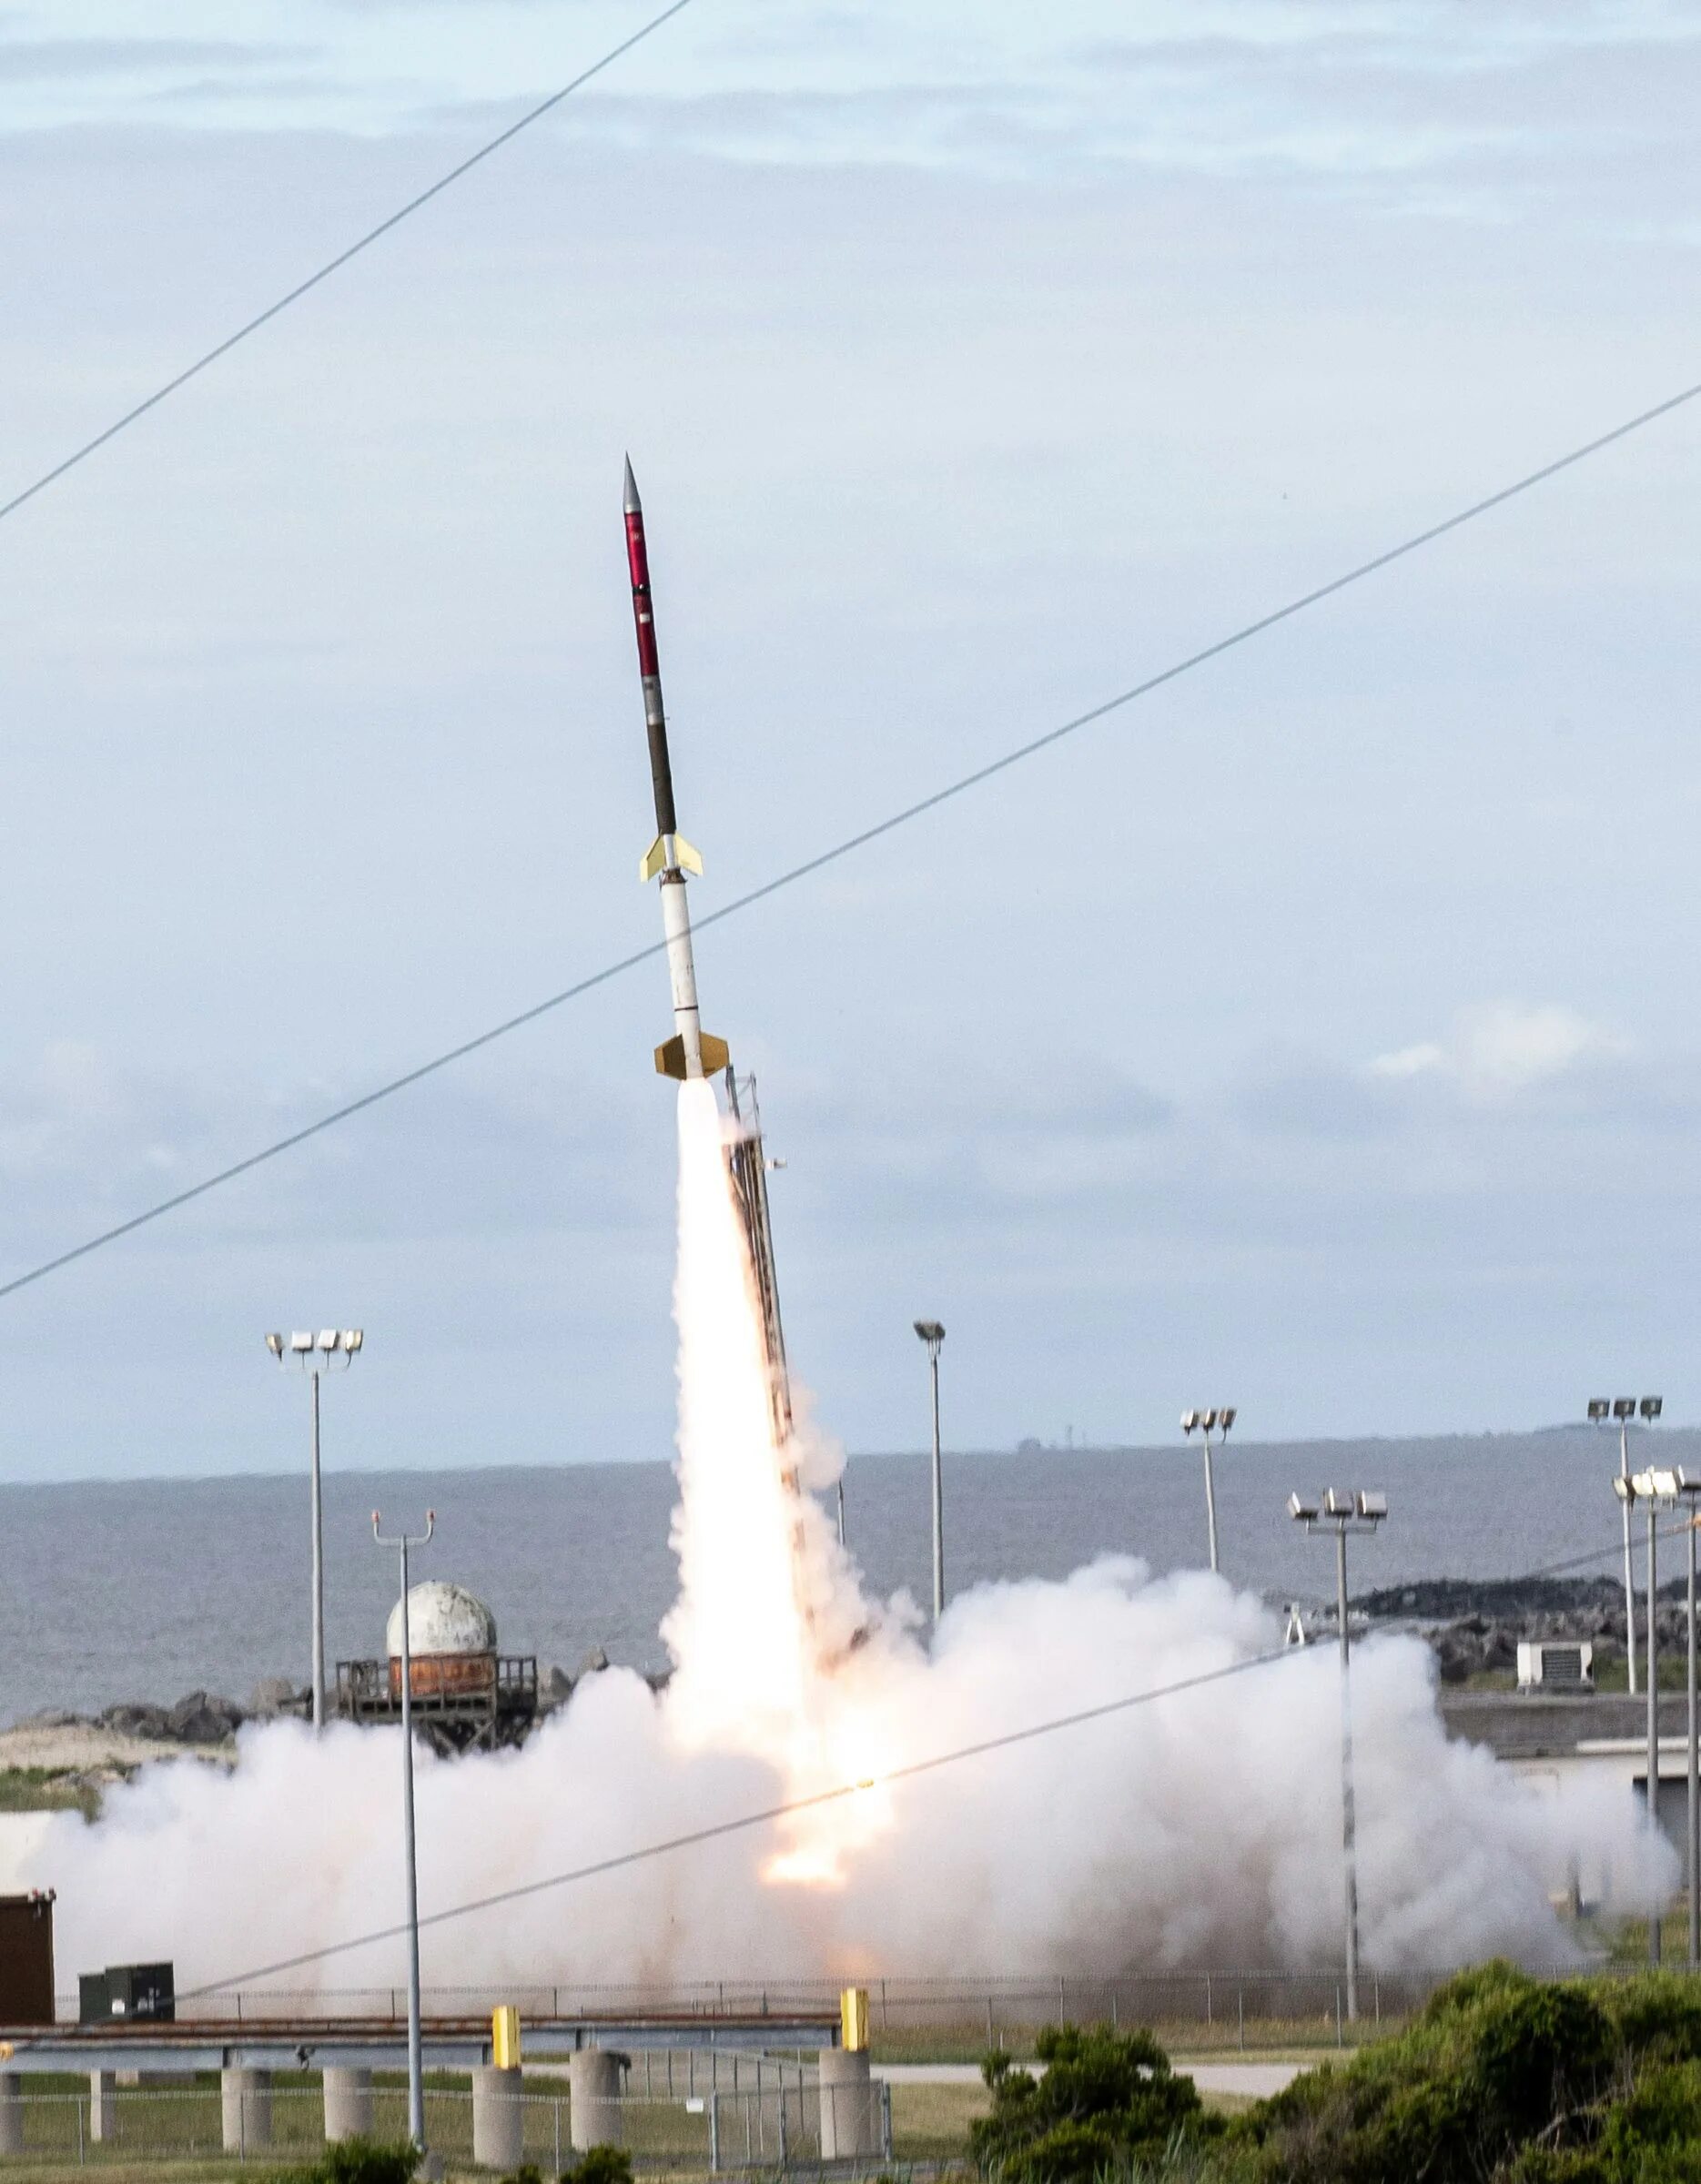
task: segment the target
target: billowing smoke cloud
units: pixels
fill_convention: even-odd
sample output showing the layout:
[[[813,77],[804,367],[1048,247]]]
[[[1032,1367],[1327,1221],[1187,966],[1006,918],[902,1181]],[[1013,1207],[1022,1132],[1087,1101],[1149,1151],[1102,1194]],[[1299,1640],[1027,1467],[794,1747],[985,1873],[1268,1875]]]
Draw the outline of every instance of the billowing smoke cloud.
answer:
[[[1136,1559],[1107,1558],[1064,1582],[983,1586],[953,1603],[927,1652],[908,1603],[869,1603],[818,1505],[791,1489],[788,1470],[830,1475],[831,1451],[775,1448],[761,1325],[711,1093],[700,1083],[681,1092],[679,1600],[664,1628],[678,1673],[662,1699],[623,1670],[589,1679],[521,1753],[418,1764],[420,1899],[427,1913],[845,1783],[867,1784],[850,1797],[427,1932],[422,1950],[428,1985],[1030,1972],[1103,1975],[1189,1965],[1332,1966],[1341,1946],[1339,1684],[1332,1650],[1309,1650],[1094,1722],[906,1778],[885,1777],[937,1754],[1272,1652],[1281,1634],[1261,1604],[1204,1572],[1153,1580]],[[76,1965],[172,1956],[182,1986],[232,1977],[384,1925],[399,1908],[399,1745],[394,1734],[282,1724],[245,1731],[232,1776],[190,1763],[156,1766],[110,1794],[99,1825],[58,1817],[15,1881],[57,1888],[62,1953]],[[1642,1828],[1630,1793],[1601,1786],[1543,1794],[1442,1731],[1427,1649],[1392,1638],[1366,1643],[1353,1665],[1362,1940],[1367,1965],[1386,1969],[1461,1963],[1493,1951],[1552,1964],[1567,1952],[1549,1900],[1575,1876],[1590,1897],[1635,1911],[1670,1895],[1676,1860]],[[332,1989],[400,1980],[400,1944],[385,1942],[289,1975],[286,1984]]]

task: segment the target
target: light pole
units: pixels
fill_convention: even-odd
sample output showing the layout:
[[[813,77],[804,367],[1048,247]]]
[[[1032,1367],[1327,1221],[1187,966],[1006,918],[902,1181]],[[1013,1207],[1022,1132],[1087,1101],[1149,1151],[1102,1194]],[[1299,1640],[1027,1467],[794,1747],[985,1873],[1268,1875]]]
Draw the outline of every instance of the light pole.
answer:
[[[1331,1488],[1318,1502],[1295,1493],[1289,1498],[1289,1513],[1309,1532],[1331,1531],[1335,1536],[1341,1684],[1342,1800],[1342,1831],[1346,1938],[1346,2011],[1349,2020],[1357,2021],[1359,1951],[1354,1799],[1350,1692],[1350,1643],[1345,1542],[1350,1532],[1372,1532],[1387,1515],[1387,1495],[1377,1491],[1345,1492]]]
[[[266,1346],[281,1366],[298,1366],[306,1370],[311,1380],[311,1472],[310,1499],[311,1568],[311,1666],[312,1719],[316,1732],[323,1729],[325,1711],[325,1673],[319,1388],[322,1373],[339,1364],[346,1370],[363,1346],[362,1330],[324,1330],[315,1337],[311,1332],[268,1333]]]
[[[1679,1469],[1656,1469],[1648,1473],[1650,1486],[1662,1502],[1682,1508],[1686,1547],[1686,1691],[1687,1714],[1686,1873],[1687,1897],[1687,1959],[1690,1971],[1701,1970],[1701,1713],[1697,1687],[1697,1525],[1701,1523],[1701,1477]]]
[[[1659,1830],[1659,1754],[1656,1595],[1657,1588],[1657,1529],[1660,1501],[1676,1502],[1678,1474],[1670,1471],[1643,1471],[1628,1477],[1621,1474],[1612,1481],[1627,1519],[1631,1505],[1639,1501],[1645,1504],[1647,1527],[1646,1613],[1646,1739],[1647,1810],[1651,1828]],[[1656,1967],[1661,1959],[1660,1921],[1656,1911],[1649,1919],[1649,1962]],[[1645,1415],[1658,1416],[1658,1399],[1645,1399]]]
[[[1594,1424],[1617,1424],[1620,1441],[1620,1479],[1627,1481],[1630,1476],[1627,1453],[1627,1429],[1639,1410],[1644,1420],[1651,1424],[1660,1417],[1664,1406],[1660,1397],[1644,1397],[1639,1402],[1633,1398],[1591,1400],[1586,1405],[1588,1420]],[[1623,1556],[1626,1616],[1626,1638],[1627,1691],[1633,1697],[1637,1692],[1637,1653],[1630,1511],[1631,1497],[1621,1494],[1623,1531]]]
[[[1205,1485],[1210,1563],[1212,1573],[1218,1572],[1220,1568],[1217,1516],[1214,1494],[1211,1436],[1213,1430],[1217,1431],[1220,1447],[1238,1415],[1234,1408],[1229,1407],[1201,1410],[1189,1410],[1182,1415],[1180,1422],[1184,1434],[1190,1438],[1196,1428],[1201,1431],[1203,1442]]]
[[[915,1321],[915,1331],[926,1348],[930,1366],[932,1409],[932,1471],[933,1621],[936,1628],[944,1613],[945,1592],[943,1532],[943,1512],[938,1359],[946,1330],[941,1323],[931,1320]]]
[[[422,2077],[422,2045],[413,1760],[411,1732],[411,1661],[409,1623],[409,1564],[410,1549],[427,1544],[434,1534],[434,1511],[427,1511],[425,1533],[411,1537],[403,1532],[386,1538],[380,1532],[381,1512],[372,1512],[373,1536],[380,1546],[393,1546],[399,1549],[401,1647],[400,1675],[406,1916],[409,1950],[409,2124],[410,2142],[424,2154],[425,2145]]]

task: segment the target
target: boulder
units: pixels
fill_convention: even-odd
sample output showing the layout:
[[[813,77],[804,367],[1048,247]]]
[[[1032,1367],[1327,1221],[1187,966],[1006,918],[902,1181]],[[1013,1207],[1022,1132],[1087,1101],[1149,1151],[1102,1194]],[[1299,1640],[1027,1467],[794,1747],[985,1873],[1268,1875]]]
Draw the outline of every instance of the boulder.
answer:
[[[233,1701],[197,1690],[181,1699],[167,1712],[167,1733],[177,1740],[192,1744],[218,1744],[229,1741],[245,1717]]]
[[[268,1677],[257,1684],[248,1702],[248,1714],[258,1718],[270,1718],[294,1709],[298,1702],[297,1689],[291,1679],[285,1677]]]
[[[548,1711],[565,1704],[572,1693],[574,1681],[559,1665],[550,1664],[540,1671],[538,1682],[539,1708]]]
[[[162,1741],[170,1737],[172,1734],[167,1708],[142,1702],[122,1702],[106,1708],[99,1717],[103,1724],[119,1734]]]

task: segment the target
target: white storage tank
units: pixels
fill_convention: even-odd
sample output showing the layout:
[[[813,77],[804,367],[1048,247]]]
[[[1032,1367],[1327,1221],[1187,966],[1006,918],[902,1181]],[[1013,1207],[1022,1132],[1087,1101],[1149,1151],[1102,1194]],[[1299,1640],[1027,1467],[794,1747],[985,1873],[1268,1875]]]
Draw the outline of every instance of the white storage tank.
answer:
[[[416,1696],[492,1690],[496,1681],[497,1628],[490,1609],[467,1589],[448,1581],[432,1579],[411,1587],[407,1597],[407,1633],[411,1663],[411,1693]],[[401,1678],[402,1610],[400,1602],[390,1613],[385,1636],[392,1694],[400,1695]]]

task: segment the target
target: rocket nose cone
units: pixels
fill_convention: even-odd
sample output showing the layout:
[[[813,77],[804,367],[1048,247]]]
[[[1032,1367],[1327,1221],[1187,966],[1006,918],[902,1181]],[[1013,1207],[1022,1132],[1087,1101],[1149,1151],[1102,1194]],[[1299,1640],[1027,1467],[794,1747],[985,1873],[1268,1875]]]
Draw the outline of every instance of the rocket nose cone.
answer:
[[[624,480],[623,512],[629,515],[642,512],[642,506],[629,455],[625,460]]]

